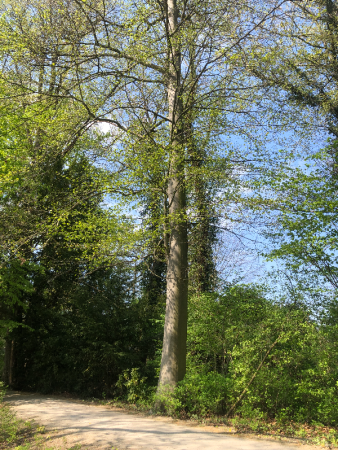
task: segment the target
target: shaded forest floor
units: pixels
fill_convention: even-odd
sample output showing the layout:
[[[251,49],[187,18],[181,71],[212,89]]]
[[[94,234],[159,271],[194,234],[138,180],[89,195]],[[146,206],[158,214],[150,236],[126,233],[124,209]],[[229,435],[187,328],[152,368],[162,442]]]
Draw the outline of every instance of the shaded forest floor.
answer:
[[[7,408],[7,414],[15,413],[11,421],[17,421],[17,434],[11,443],[7,442],[0,443],[0,449],[31,450],[62,450],[95,449],[134,449],[161,450],[169,447],[174,450],[189,449],[195,450],[207,448],[213,449],[244,450],[264,449],[275,450],[286,450],[318,448],[312,445],[316,444],[328,448],[338,447],[334,437],[338,431],[320,426],[308,426],[296,424],[282,424],[243,420],[236,418],[227,421],[219,417],[193,421],[156,416],[149,411],[139,411],[136,406],[119,402],[103,401],[96,399],[85,401],[79,399],[14,392],[9,392],[6,398],[7,403],[3,404],[2,408]]]

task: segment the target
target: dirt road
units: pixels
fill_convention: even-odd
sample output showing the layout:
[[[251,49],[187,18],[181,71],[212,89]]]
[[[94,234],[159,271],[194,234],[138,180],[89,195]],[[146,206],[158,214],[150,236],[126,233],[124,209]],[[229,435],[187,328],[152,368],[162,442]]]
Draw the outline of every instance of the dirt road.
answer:
[[[229,433],[220,433],[218,428],[204,427],[194,427],[178,424],[167,418],[148,417],[137,414],[131,414],[114,410],[110,407],[85,404],[78,401],[66,400],[51,396],[10,392],[5,398],[14,408],[18,416],[24,419],[35,419],[39,424],[44,425],[51,429],[57,429],[62,437],[73,445],[78,444],[84,444],[86,448],[111,450],[112,448],[142,450],[296,450],[302,450],[314,448],[298,444],[283,443],[260,439],[253,439],[233,436]]]

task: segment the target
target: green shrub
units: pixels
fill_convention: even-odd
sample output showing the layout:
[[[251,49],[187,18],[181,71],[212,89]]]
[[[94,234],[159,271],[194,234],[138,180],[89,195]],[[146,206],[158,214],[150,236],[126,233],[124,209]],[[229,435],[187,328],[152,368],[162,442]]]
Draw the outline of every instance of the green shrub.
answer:
[[[232,413],[244,418],[269,418],[284,422],[292,420],[302,422],[320,422],[326,425],[338,425],[338,358],[337,331],[334,325],[326,325],[314,320],[305,306],[276,304],[264,298],[264,290],[260,287],[242,285],[229,288],[221,295],[211,294],[200,295],[191,299],[189,308],[188,345],[188,370],[184,381],[179,384],[175,394],[183,410],[189,415],[225,414],[235,404]],[[239,402],[236,401],[244,391],[243,396]]]
[[[134,403],[139,400],[144,400],[148,397],[150,393],[149,388],[146,383],[146,377],[141,377],[138,368],[132,368],[134,369],[124,371],[119,377],[119,379],[116,385],[120,392],[120,396],[126,398],[128,402]]]
[[[162,412],[160,413],[165,413],[170,416],[179,417],[180,413],[184,407],[181,402],[176,396],[176,393],[171,386],[162,386],[160,391],[156,392],[153,397],[153,403],[155,410]]]
[[[190,373],[179,384],[175,392],[175,399],[176,397],[178,407],[185,410],[188,416],[197,415],[221,414],[225,412],[226,402],[228,387],[228,380],[223,376],[216,372],[210,372],[206,374]]]

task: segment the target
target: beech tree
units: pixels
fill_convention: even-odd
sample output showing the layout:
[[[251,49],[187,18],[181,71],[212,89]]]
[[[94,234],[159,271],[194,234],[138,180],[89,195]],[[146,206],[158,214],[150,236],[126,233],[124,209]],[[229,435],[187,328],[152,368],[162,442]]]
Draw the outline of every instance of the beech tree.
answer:
[[[257,87],[244,71],[239,56],[250,40],[255,39],[260,28],[282,12],[285,0],[260,3],[249,0],[200,1],[176,0],[136,2],[104,0],[43,0],[25,0],[18,6],[9,0],[5,2],[7,18],[3,23],[4,29],[3,37],[9,44],[13,38],[26,49],[20,55],[20,65],[31,65],[33,60],[36,71],[29,89],[29,96],[37,92],[39,70],[57,70],[57,92],[50,93],[44,85],[39,95],[68,99],[84,108],[91,123],[107,123],[112,127],[115,146],[111,163],[118,174],[114,179],[116,191],[133,200],[149,189],[164,200],[164,214],[158,221],[158,226],[162,227],[167,254],[166,293],[166,314],[159,386],[174,386],[185,375],[186,355],[188,281],[188,223],[187,196],[193,183],[199,191],[205,180],[220,187],[224,202],[229,202],[239,189],[235,173],[239,166],[247,164],[247,156],[235,146],[229,149],[223,137],[229,134],[251,134],[247,130],[256,125],[256,112],[251,109],[257,102]],[[27,79],[21,76],[15,80],[23,87],[27,86]],[[8,81],[10,72],[5,67],[2,76]]]

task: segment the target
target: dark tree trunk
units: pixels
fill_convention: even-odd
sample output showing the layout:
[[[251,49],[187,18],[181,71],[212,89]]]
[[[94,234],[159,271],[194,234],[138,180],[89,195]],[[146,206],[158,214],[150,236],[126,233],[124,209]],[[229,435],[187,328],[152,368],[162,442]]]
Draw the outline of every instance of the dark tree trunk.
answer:
[[[5,356],[4,361],[3,380],[6,386],[13,387],[14,383],[14,348],[15,344],[14,340],[9,339],[5,341]]]

